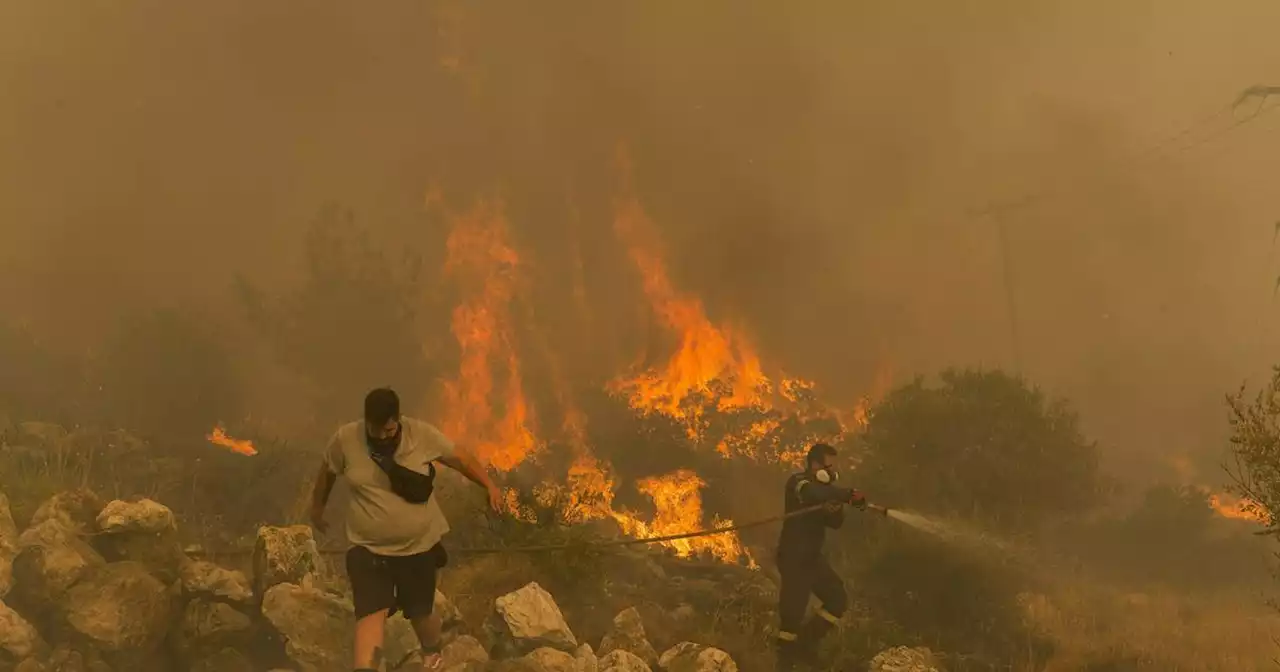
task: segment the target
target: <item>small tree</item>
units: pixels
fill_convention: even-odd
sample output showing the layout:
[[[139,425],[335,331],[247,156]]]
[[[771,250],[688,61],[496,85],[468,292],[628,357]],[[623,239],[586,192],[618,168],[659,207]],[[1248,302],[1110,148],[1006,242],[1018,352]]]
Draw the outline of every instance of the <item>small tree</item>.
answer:
[[[314,222],[305,239],[305,276],[301,285],[290,293],[274,298],[242,278],[238,284],[239,296],[252,324],[265,336],[284,365],[313,384],[315,409],[319,417],[329,420],[350,416],[362,394],[375,386],[392,385],[403,395],[409,408],[430,388],[431,373],[417,329],[417,309],[423,303],[419,278],[420,264],[416,256],[389,257],[355,226],[354,218],[348,213],[329,208]]]
[[[1261,517],[1273,533],[1277,533],[1274,515],[1280,508],[1280,365],[1273,369],[1271,380],[1250,402],[1246,400],[1244,384],[1236,394],[1226,397],[1230,413],[1230,461],[1225,467],[1233,483],[1232,491],[1246,500],[1245,506]]]
[[[1021,528],[1053,515],[1078,511],[1092,503],[1098,492],[1097,447],[1082,436],[1077,416],[1063,400],[1052,400],[1020,379],[998,372],[947,370],[940,375],[940,385],[929,387],[920,378],[892,392],[874,409],[865,435],[866,457],[858,472],[858,483],[889,502],[937,513],[975,516],[1006,527]]]

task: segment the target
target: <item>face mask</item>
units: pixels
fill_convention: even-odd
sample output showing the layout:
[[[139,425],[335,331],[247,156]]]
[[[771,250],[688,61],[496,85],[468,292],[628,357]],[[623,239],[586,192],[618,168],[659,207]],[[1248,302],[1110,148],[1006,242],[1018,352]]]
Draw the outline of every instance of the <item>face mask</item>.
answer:
[[[831,484],[836,482],[839,477],[839,473],[833,468],[820,468],[814,472],[815,480],[823,484]]]
[[[376,437],[366,434],[366,439],[369,446],[373,451],[381,453],[389,453],[393,452],[397,449],[401,439],[401,431],[398,427],[396,432],[393,436],[385,438]]]

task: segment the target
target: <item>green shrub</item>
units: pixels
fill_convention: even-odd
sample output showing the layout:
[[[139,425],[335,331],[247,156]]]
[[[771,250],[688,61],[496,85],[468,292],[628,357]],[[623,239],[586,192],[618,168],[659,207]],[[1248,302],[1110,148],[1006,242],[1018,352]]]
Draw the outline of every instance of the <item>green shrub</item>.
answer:
[[[969,517],[1006,530],[1024,530],[1053,517],[1079,512],[1097,503],[1099,490],[1097,447],[1081,435],[1078,418],[1064,400],[1051,400],[1021,379],[996,371],[943,371],[936,386],[926,386],[922,378],[895,390],[874,408],[864,439],[867,455],[857,475],[867,489],[889,501],[932,513]]]

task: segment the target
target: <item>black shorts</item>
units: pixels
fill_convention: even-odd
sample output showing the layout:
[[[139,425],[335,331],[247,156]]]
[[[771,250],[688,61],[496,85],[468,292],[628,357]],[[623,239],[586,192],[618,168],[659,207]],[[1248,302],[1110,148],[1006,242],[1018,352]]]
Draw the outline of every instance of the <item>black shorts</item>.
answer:
[[[346,554],[346,569],[352,589],[355,615],[357,619],[385,610],[391,615],[402,610],[407,618],[418,618],[432,613],[437,582],[437,571],[447,564],[447,554],[442,544],[438,543],[426,552],[405,556],[386,556],[378,555],[361,546],[352,547]]]

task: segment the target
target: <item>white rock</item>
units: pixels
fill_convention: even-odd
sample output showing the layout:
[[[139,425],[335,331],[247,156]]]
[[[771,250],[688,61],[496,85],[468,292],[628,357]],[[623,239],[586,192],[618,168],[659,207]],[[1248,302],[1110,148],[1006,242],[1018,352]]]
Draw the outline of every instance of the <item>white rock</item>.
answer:
[[[658,663],[658,655],[652,644],[648,641],[642,619],[637,609],[631,607],[616,615],[611,628],[606,634],[600,644],[599,655],[605,656],[615,650],[622,649],[634,654],[651,666]]]
[[[523,657],[534,664],[544,672],[576,672],[576,662],[573,655],[564,651],[547,647],[540,647]]]
[[[447,596],[440,591],[436,589],[433,602],[433,613],[441,617],[442,627],[447,630],[459,625],[462,621],[461,612]]]
[[[12,592],[31,608],[39,610],[50,609],[59,604],[69,588],[79,581],[92,569],[102,566],[106,562],[96,551],[74,534],[64,533],[37,539],[22,548],[13,560],[12,571],[13,581]],[[65,531],[63,523],[51,520],[26,532],[45,530]]]
[[[495,599],[495,617],[490,628],[498,641],[496,645],[504,655],[517,656],[545,646],[565,651],[572,651],[578,646],[578,642],[566,622],[561,611],[549,593],[535,582]]]
[[[589,644],[583,643],[574,651],[575,667],[575,672],[598,672],[599,664],[598,657]]]
[[[15,659],[20,660],[32,655],[42,646],[42,640],[35,627],[25,620],[15,611],[0,600],[0,650],[6,651]]]
[[[321,560],[311,527],[304,525],[295,525],[285,527],[263,526],[258,529],[253,555],[254,593],[260,596],[265,595],[268,589],[280,583],[304,584],[321,568]]]
[[[169,644],[185,661],[202,663],[198,667],[209,669],[242,668],[244,662],[240,656],[220,653],[224,649],[241,649],[253,627],[251,619],[227,603],[209,600],[205,598],[196,598],[188,602],[180,617],[180,625],[169,633]]]
[[[143,499],[136,502],[127,502],[120,500],[114,500],[108,503],[98,515],[96,521],[100,530],[106,533],[136,532],[157,534],[175,529],[176,521],[173,513],[168,507],[149,499]]]
[[[170,592],[167,587],[150,574],[142,564],[134,562],[116,562],[94,569],[69,589],[63,607],[67,623],[80,640],[90,642],[95,649],[105,653],[122,654],[120,660],[142,661],[161,644],[174,622]]]
[[[96,523],[96,518],[102,507],[102,502],[93,492],[85,489],[57,493],[39,506],[31,518],[30,527],[52,520],[62,523],[64,527],[77,533],[88,533]]]
[[[720,649],[691,642],[682,642],[669,649],[660,656],[657,667],[666,672],[738,672],[738,666],[727,653]]]
[[[252,595],[249,580],[243,572],[226,569],[208,561],[187,561],[181,566],[179,576],[183,592],[190,596],[204,596],[217,598],[236,603],[247,603],[251,601]]]
[[[420,643],[411,623],[400,611],[386,620],[384,628],[384,640],[383,649],[388,669],[398,669],[409,663],[410,659],[420,660]]]
[[[469,635],[461,635],[443,647],[442,651],[443,667],[446,670],[462,668],[472,663],[483,664],[489,662],[489,655],[483,646],[476,638]]]
[[[349,667],[351,659],[351,633],[355,622],[353,606],[348,602],[313,588],[287,583],[278,583],[267,590],[263,597],[261,610],[263,615],[285,641],[285,653],[302,672],[325,672]]]
[[[624,650],[618,649],[600,658],[598,662],[598,672],[652,672],[652,668],[636,655]]]
[[[869,666],[869,672],[943,672],[933,653],[928,648],[899,646],[881,652],[874,657]]]
[[[47,519],[39,523],[34,523],[21,533],[17,539],[17,551],[33,546],[47,547],[61,545],[65,545],[70,539],[80,539],[79,535],[64,521],[57,519]]]

